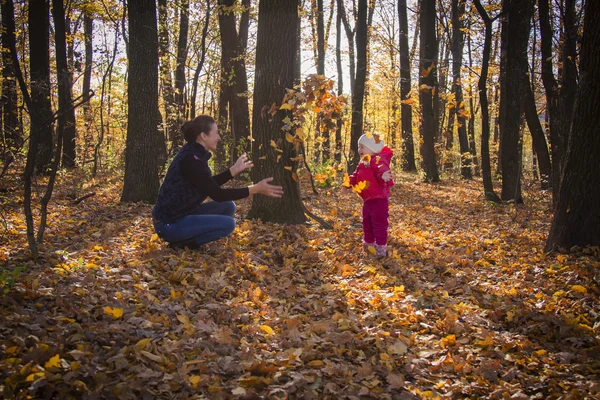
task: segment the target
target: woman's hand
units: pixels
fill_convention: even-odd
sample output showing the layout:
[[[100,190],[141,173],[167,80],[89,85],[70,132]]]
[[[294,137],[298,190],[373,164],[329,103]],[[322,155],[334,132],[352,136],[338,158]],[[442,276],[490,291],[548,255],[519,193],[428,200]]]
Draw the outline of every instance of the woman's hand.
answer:
[[[232,176],[235,176],[247,169],[253,167],[253,162],[248,158],[246,153],[244,152],[238,159],[232,167],[230,167],[230,171]]]
[[[262,194],[269,197],[280,198],[283,194],[283,189],[281,186],[277,186],[269,184],[273,179],[271,176],[270,178],[266,178],[257,183],[253,185],[249,186],[249,190],[250,194]]]

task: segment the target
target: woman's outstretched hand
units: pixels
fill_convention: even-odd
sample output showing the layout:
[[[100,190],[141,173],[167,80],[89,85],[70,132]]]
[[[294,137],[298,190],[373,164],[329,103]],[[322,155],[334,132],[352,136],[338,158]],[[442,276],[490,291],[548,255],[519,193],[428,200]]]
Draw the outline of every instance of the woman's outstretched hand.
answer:
[[[232,176],[235,176],[247,169],[253,167],[253,161],[248,158],[246,153],[244,152],[238,159],[232,167],[230,167],[230,171]]]
[[[257,183],[253,185],[249,186],[249,190],[250,194],[262,194],[269,197],[280,198],[283,194],[283,189],[281,186],[277,186],[269,184],[274,178],[270,177],[264,179]]]

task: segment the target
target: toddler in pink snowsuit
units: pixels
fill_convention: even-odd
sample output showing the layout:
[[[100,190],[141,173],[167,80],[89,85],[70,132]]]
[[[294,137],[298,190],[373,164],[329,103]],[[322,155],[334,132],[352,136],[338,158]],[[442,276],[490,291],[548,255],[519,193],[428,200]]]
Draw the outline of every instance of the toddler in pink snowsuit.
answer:
[[[349,178],[349,183],[354,187],[364,187],[359,193],[364,202],[362,213],[363,220],[362,224],[364,233],[363,242],[364,249],[368,252],[370,247],[374,247],[377,256],[387,256],[387,250],[389,206],[390,187],[394,185],[390,168],[390,162],[393,155],[392,150],[385,145],[378,135],[374,133],[370,138],[364,134],[358,139],[358,150],[361,160],[356,169]],[[363,180],[367,184],[362,184]]]

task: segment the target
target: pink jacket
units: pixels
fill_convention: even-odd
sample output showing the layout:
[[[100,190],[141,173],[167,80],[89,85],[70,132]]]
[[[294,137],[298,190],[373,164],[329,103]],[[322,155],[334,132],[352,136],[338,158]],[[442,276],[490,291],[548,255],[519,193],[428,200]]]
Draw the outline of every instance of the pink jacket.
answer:
[[[393,179],[385,183],[381,177],[384,172],[390,170],[390,164],[393,153],[391,149],[385,146],[380,153],[372,156],[369,164],[367,165],[361,160],[355,171],[349,178],[350,183],[353,187],[364,180],[369,183],[359,194],[364,201],[375,199],[386,199],[390,197],[390,187],[394,185]]]

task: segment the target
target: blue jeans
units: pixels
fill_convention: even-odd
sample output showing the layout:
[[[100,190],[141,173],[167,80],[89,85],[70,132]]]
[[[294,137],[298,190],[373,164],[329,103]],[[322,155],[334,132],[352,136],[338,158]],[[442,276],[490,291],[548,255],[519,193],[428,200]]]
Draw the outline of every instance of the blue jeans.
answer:
[[[236,206],[232,201],[220,202],[210,201],[201,205],[198,213],[186,216],[174,223],[169,224],[158,221],[154,223],[154,227],[155,231],[160,238],[174,245],[181,244],[201,245],[229,235],[232,233],[235,227],[235,221],[233,217],[236,210]]]

